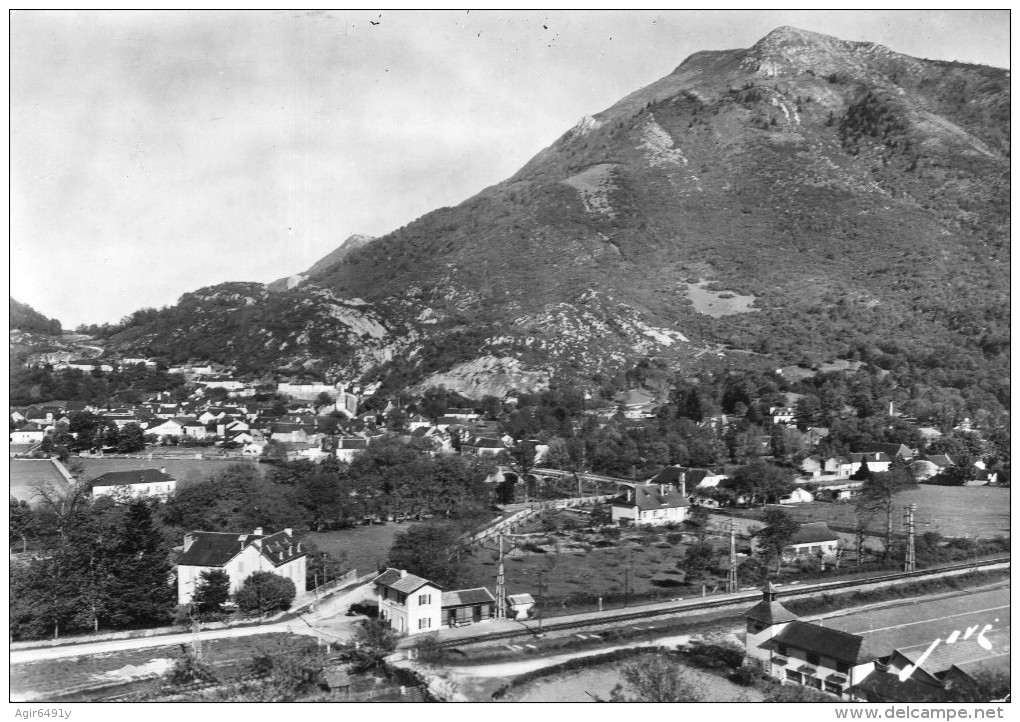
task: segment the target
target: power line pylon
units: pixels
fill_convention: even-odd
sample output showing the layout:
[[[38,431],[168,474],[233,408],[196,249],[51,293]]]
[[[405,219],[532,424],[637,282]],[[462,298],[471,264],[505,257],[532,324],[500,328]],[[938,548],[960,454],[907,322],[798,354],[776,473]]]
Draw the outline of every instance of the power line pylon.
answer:
[[[916,567],[915,544],[914,513],[916,510],[916,504],[911,504],[904,509],[904,519],[907,532],[907,537],[906,554],[904,566],[904,571],[909,572],[915,571]]]
[[[507,618],[506,601],[505,574],[503,556],[503,546],[502,533],[499,536],[499,560],[496,584],[496,592],[495,619],[503,619]]]
[[[733,593],[737,591],[737,560],[735,538],[735,526],[732,516],[729,521],[730,531],[730,560],[727,584],[727,593]]]

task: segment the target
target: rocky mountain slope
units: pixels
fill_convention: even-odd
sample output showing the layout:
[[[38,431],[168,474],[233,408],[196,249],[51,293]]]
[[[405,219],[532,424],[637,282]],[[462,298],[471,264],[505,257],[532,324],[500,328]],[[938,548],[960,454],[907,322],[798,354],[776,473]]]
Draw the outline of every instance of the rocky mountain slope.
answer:
[[[335,265],[339,263],[353,251],[363,247],[376,238],[369,236],[356,234],[349,237],[338,247],[324,257],[320,259],[304,272],[279,279],[266,285],[270,291],[281,291],[291,289],[310,279],[314,279]]]
[[[475,397],[494,373],[502,379],[498,387],[540,386],[556,375],[585,381],[629,367],[641,358],[660,357],[676,368],[690,368],[719,353],[761,354],[766,364],[850,356],[867,346],[919,360],[957,358],[997,374],[1007,367],[1009,339],[1009,72],[1001,69],[911,58],[870,43],[853,42],[781,27],[749,49],[695,53],[668,76],[579,123],[508,179],[453,208],[442,208],[358,249],[340,249],[315,267],[317,276],[280,295],[249,290],[242,301],[246,324],[202,312],[197,326],[175,308],[161,321],[123,330],[114,342],[159,353],[207,353],[271,367],[294,365],[383,379],[395,386],[444,381]],[[358,333],[329,310],[357,298],[356,311],[386,330],[385,338]],[[224,343],[200,343],[210,333]]]

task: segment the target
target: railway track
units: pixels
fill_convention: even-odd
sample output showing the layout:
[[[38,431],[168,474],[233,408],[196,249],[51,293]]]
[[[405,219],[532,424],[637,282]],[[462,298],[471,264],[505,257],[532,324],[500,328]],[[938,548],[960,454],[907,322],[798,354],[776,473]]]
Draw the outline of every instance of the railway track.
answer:
[[[723,595],[715,599],[680,601],[665,608],[658,602],[655,609],[632,608],[595,613],[583,619],[571,619],[558,622],[554,619],[544,620],[541,631],[522,624],[522,629],[484,634],[442,642],[443,647],[452,647],[510,639],[525,635],[552,632],[582,630],[590,627],[670,616],[683,612],[699,612],[741,604],[751,605],[761,597],[760,589]],[[867,578],[804,585],[778,590],[777,597],[781,599],[807,596],[834,592],[878,584],[890,584],[912,579],[931,579],[984,569],[989,569],[1010,564],[1010,557],[995,558],[911,572],[902,572]]]

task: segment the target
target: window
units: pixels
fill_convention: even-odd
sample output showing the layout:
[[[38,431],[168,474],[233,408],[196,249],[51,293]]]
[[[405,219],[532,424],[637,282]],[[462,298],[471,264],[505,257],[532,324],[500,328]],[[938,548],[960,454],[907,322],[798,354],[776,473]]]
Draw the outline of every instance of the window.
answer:
[[[849,665],[845,663],[841,662],[837,662],[835,667],[838,673],[843,674],[849,674]]]
[[[431,628],[431,618],[424,618],[419,619],[418,630],[424,629]]]
[[[777,644],[777,651],[780,655],[785,656],[789,656],[787,646],[784,644]]]
[[[786,670],[786,679],[791,682],[801,684],[803,678],[801,674],[792,670]]]
[[[822,690],[822,682],[819,678],[813,677],[805,677],[805,681],[804,684],[815,689]]]
[[[816,665],[820,665],[820,658],[818,654],[808,652],[806,655],[806,660],[809,664]]]
[[[418,598],[418,605],[426,605],[431,604],[431,594],[420,594]]]
[[[829,682],[825,682],[825,691],[834,694],[838,695],[842,695],[843,690],[841,685],[836,683]]]

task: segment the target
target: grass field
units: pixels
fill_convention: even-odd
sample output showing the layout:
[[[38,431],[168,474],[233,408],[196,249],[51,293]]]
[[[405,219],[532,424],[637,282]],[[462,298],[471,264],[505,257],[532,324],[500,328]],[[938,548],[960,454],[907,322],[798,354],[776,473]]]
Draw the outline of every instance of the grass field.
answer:
[[[936,531],[947,537],[989,538],[1001,535],[1010,537],[1010,489],[1001,487],[953,487],[922,485],[895,496],[894,531],[903,532],[902,509],[911,503],[916,503],[915,523],[918,533]],[[836,504],[815,502],[784,507],[799,521],[824,521],[835,527],[850,528],[854,526],[854,505],[847,503]],[[877,534],[884,533],[885,518],[875,517],[869,526],[869,530]]]
[[[119,683],[126,684],[143,677],[165,673],[182,653],[179,647],[156,647],[152,648],[12,665],[10,669],[11,699],[19,699],[56,697],[75,689]],[[308,645],[308,638],[284,634],[268,634],[256,636],[205,641],[202,646],[203,660],[215,667],[218,672],[231,673],[251,659],[253,651],[260,647],[271,648],[276,644]]]
[[[327,532],[311,532],[301,538],[313,543],[321,550],[336,556],[341,552],[346,552],[349,564],[358,570],[359,575],[372,571],[380,564],[385,563],[390,548],[396,535],[409,527],[411,523],[389,523],[382,525],[363,526]]]
[[[71,462],[79,463],[85,470],[84,478],[89,481],[109,471],[116,471],[166,468],[168,474],[175,477],[178,481],[191,481],[203,479],[225,469],[232,463],[253,464],[250,460],[238,459],[228,459],[162,458],[155,457],[150,460],[146,458],[85,458],[73,457]],[[263,472],[271,466],[254,464],[255,468]]]
[[[566,604],[574,611],[587,606],[596,607],[598,598],[602,596],[606,607],[622,605],[627,583],[634,599],[655,594],[664,599],[691,594],[688,588],[679,587],[684,575],[676,570],[676,563],[684,554],[684,545],[667,543],[664,533],[624,530],[613,546],[591,548],[585,551],[572,544],[569,536],[550,535],[547,540],[560,542],[560,553],[554,553],[555,545],[542,545],[549,553],[535,553],[516,550],[504,557],[507,593],[528,593],[538,596],[540,584],[544,587],[542,596],[562,606]],[[467,587],[484,586],[494,590],[498,564],[494,543],[476,549],[463,559]],[[598,539],[597,535],[585,534],[585,538]]]

